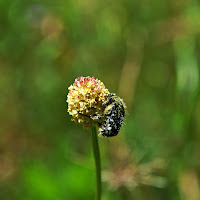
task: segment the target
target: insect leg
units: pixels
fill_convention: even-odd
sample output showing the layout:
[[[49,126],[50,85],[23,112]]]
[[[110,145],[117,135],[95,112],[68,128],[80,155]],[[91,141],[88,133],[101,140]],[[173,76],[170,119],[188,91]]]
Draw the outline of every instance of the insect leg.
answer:
[[[94,120],[99,120],[103,118],[103,115],[98,114],[92,115],[94,116],[89,116],[85,114],[83,114],[79,112],[78,111],[79,114]]]

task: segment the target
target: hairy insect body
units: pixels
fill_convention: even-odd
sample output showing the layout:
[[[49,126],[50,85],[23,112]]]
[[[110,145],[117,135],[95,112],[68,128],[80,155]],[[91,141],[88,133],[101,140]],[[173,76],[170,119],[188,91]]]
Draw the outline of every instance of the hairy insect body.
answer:
[[[103,112],[88,116],[87,114],[83,114],[79,112],[79,114],[83,116],[88,117],[93,120],[94,120],[94,122],[98,124],[99,130],[99,135],[106,136],[104,137],[109,137],[116,136],[118,133],[122,125],[124,117],[125,117],[125,104],[121,98],[117,96],[113,93],[110,93],[109,92],[107,101],[102,104],[103,110]]]
[[[124,117],[125,117],[125,105],[122,99],[119,98],[119,97],[112,93],[111,92],[108,96],[108,101],[103,104],[103,106],[107,106],[105,108],[104,115],[105,119],[104,119],[103,123],[99,124],[99,127],[100,135],[107,137],[109,137],[116,136],[118,133],[122,125]]]

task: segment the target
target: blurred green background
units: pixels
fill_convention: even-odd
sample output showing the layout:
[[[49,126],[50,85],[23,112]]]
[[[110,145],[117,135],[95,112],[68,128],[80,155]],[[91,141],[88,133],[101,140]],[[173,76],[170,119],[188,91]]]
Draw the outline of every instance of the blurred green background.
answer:
[[[127,115],[118,137],[110,138],[99,138],[102,159],[103,187],[103,200],[166,200],[200,200],[200,188],[199,184],[200,170],[200,86],[199,82],[200,68],[200,3],[196,0],[181,0],[177,1],[169,0],[143,0],[139,1],[129,0],[107,0],[103,1],[91,0],[26,1],[22,0],[0,0],[0,200],[71,200],[94,199],[95,191],[95,172],[91,142],[91,133],[83,129],[81,125],[75,124],[67,112],[66,96],[68,92],[68,88],[78,76],[93,76],[101,80],[110,91],[118,94],[125,102],[127,106]]]

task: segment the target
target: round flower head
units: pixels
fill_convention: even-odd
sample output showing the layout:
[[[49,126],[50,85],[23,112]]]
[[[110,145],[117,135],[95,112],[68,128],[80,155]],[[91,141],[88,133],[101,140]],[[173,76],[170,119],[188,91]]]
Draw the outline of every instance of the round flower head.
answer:
[[[73,116],[72,120],[79,123],[82,123],[84,127],[85,128],[89,129],[94,120],[95,115],[96,117],[95,121],[97,122],[98,121],[98,117],[97,116],[103,115],[104,110],[102,106],[105,101],[107,100],[109,92],[105,87],[103,83],[99,80],[89,76],[87,77],[80,77],[75,80],[74,84],[69,87],[69,93],[67,97],[68,109],[69,114]],[[99,123],[101,123],[103,119],[99,118]]]

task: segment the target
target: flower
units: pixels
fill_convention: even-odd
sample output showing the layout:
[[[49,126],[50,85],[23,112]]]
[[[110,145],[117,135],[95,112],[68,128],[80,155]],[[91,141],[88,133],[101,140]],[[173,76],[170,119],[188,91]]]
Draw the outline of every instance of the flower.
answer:
[[[114,168],[112,166],[112,170],[107,170],[103,172],[103,181],[107,182],[110,189],[116,190],[121,187],[124,187],[130,190],[132,190],[138,186],[141,185],[147,185],[159,188],[163,188],[166,187],[167,183],[167,179],[164,177],[153,174],[156,172],[164,169],[166,164],[164,160],[160,159],[156,159],[151,161],[151,162],[140,164],[136,162],[132,161],[128,165],[124,165],[124,163],[123,162],[123,166],[119,164],[118,166]],[[120,163],[119,161],[118,159],[118,163]]]
[[[83,124],[84,128],[89,129],[93,125],[91,125],[94,121],[91,117],[91,116],[95,116],[103,114],[105,108],[103,108],[102,104],[107,100],[109,92],[101,81],[92,77],[82,77],[82,76],[77,78],[73,84],[68,88],[69,92],[67,97],[68,109],[69,114],[73,116],[72,121],[74,121]],[[95,120],[95,123],[100,122],[98,123],[103,122],[103,117],[102,119],[96,120]]]

